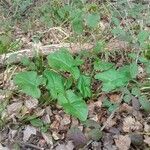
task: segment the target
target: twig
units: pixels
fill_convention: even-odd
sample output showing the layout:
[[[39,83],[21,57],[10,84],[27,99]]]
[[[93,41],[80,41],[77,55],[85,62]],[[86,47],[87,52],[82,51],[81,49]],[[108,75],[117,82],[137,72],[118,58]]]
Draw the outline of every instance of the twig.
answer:
[[[93,45],[92,44],[84,43],[81,47],[79,43],[62,43],[60,44],[54,44],[50,45],[40,46],[35,50],[35,48],[21,50],[19,51],[6,54],[0,55],[0,68],[2,68],[7,65],[10,64],[18,63],[21,62],[22,58],[24,57],[33,58],[37,56],[37,54],[36,50],[39,51],[37,52],[43,56],[46,56],[51,53],[60,49],[61,48],[66,48],[72,53],[76,53],[80,51],[81,49],[88,50],[92,49],[93,47]]]
[[[44,148],[39,147],[33,144],[26,143],[22,142],[17,142],[20,146],[24,147],[28,147],[33,148],[39,150],[44,150]]]

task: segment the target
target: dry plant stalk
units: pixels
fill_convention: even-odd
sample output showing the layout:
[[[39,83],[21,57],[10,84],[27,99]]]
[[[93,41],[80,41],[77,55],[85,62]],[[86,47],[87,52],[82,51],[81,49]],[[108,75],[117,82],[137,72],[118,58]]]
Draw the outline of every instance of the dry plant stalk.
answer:
[[[37,44],[38,45],[36,45],[31,49],[26,49],[10,53],[6,54],[0,55],[0,68],[2,68],[7,65],[14,64],[21,62],[22,58],[24,57],[33,58],[39,54],[44,55],[42,56],[46,56],[50,53],[58,50],[61,48],[66,48],[72,53],[76,53],[80,51],[81,50],[88,50],[92,49],[93,45],[86,43],[81,45],[78,43],[63,43],[61,44],[57,44],[41,46]]]

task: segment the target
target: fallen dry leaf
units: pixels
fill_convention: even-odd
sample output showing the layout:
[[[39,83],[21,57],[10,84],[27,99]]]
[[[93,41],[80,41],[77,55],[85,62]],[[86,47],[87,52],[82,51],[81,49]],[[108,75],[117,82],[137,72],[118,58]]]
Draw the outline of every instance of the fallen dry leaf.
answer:
[[[25,142],[29,140],[27,139],[29,139],[31,135],[36,135],[36,128],[33,127],[28,125],[23,132],[23,141]]]
[[[64,118],[61,120],[61,125],[63,126],[67,125],[71,123],[70,116],[66,114],[62,117]]]
[[[144,122],[144,131],[148,133],[149,131],[150,133],[150,124],[149,126],[147,122]]]
[[[133,111],[133,107],[130,106],[126,103],[122,103],[124,104],[120,105],[119,110],[118,110],[120,113],[125,112],[131,113]]]
[[[52,135],[48,133],[42,133],[43,138],[44,138],[48,145],[49,143],[52,147],[53,143]]]
[[[39,117],[43,116],[45,112],[45,109],[37,108],[35,110],[35,115]]]
[[[128,135],[122,136],[124,135],[119,135],[117,139],[115,139],[115,143],[119,150],[129,150],[131,142],[131,140],[129,136]]]
[[[74,145],[73,144],[71,141],[68,141],[67,144],[61,144],[57,146],[55,150],[73,150],[74,149]]]
[[[74,145],[78,147],[81,147],[85,145],[87,141],[86,137],[85,136],[82,132],[78,127],[74,127],[70,129],[67,134],[67,138],[70,140],[72,140]]]
[[[60,140],[64,139],[64,134],[59,134],[58,132],[54,131],[53,130],[52,136],[54,139],[55,140],[59,140],[62,139]]]
[[[115,103],[119,103],[120,99],[120,95],[118,94],[111,94],[109,97],[111,102]]]
[[[149,145],[147,146],[150,146],[150,136],[144,136],[145,139],[144,140],[145,143]]]
[[[3,147],[1,143],[0,144],[0,150],[11,150],[6,147]]]
[[[30,110],[36,108],[38,105],[38,100],[34,98],[29,97],[29,99],[25,100],[25,106]]]
[[[20,111],[22,107],[22,102],[16,102],[12,103],[12,104],[7,106],[7,111],[9,115],[11,115]]]
[[[42,119],[45,124],[50,124],[51,122],[50,116],[47,114],[43,116]]]
[[[140,122],[135,120],[136,119],[131,116],[127,116],[129,117],[124,118],[123,125],[123,131],[125,132],[138,131],[142,130],[143,127],[141,123]]]

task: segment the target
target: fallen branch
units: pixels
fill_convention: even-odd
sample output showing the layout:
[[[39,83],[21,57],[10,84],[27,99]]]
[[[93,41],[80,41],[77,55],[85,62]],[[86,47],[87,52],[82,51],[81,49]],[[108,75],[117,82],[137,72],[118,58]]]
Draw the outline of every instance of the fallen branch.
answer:
[[[10,53],[6,54],[0,55],[0,68],[2,68],[7,65],[14,64],[21,62],[21,61],[23,57],[34,58],[34,57],[38,55],[36,54],[42,54],[40,55],[46,56],[50,53],[58,50],[61,48],[66,48],[72,53],[76,53],[80,51],[81,50],[88,50],[92,49],[93,45],[89,44],[86,43],[81,45],[76,43],[65,43],[61,44],[56,44],[43,46],[37,45],[39,44],[35,45],[32,49],[26,49],[15,52]]]

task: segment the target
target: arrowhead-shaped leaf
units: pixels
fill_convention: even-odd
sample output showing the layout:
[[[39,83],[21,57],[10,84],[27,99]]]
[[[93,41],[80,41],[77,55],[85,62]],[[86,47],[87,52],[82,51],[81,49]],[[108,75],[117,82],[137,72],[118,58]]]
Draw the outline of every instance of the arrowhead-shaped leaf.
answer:
[[[78,85],[77,86],[80,92],[83,96],[84,98],[89,97],[91,97],[91,87],[90,89],[91,83],[91,78],[87,76],[83,75],[81,75],[78,81]]]
[[[124,69],[124,71],[112,69],[109,70],[101,73],[99,73],[95,75],[95,79],[97,79],[103,81],[103,86],[102,90],[108,92],[115,89],[126,85],[130,79],[127,72]]]
[[[50,66],[51,67],[55,69],[58,69],[62,71],[66,71],[71,73],[75,79],[78,79],[80,74],[80,72],[76,64],[77,64],[76,61],[69,52],[65,49],[61,49],[61,50],[50,54],[47,58],[48,60],[48,62]]]
[[[22,91],[23,92],[30,96],[34,97],[35,98],[39,98],[41,94],[39,87],[39,86],[41,83],[41,79],[37,74],[37,72],[31,71],[28,71],[19,73],[18,74],[14,76],[14,83],[19,86],[19,87]]]
[[[75,117],[76,117],[82,121],[85,121],[87,118],[88,113],[88,109],[86,104],[84,100],[81,100],[83,99],[77,96],[77,95],[72,92],[74,91],[69,90],[67,91],[66,92],[65,97],[63,94],[59,94],[58,99],[59,104],[62,106],[63,106],[64,110],[68,113],[74,116]]]
[[[64,93],[64,85],[62,76],[53,71],[45,70],[44,74],[47,79],[48,83],[47,84],[47,88],[50,92],[51,95],[53,99],[56,99],[57,98],[59,93],[65,94]]]

